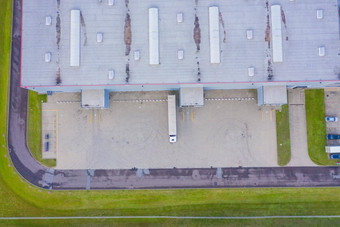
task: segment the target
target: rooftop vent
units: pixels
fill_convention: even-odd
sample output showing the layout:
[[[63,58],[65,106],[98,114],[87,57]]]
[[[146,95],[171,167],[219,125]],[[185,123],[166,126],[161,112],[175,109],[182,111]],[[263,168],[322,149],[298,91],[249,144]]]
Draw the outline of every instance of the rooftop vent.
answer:
[[[45,55],[45,62],[48,62],[46,63],[51,62],[51,58],[52,56],[51,52],[46,52]]]
[[[250,29],[246,31],[246,36],[248,40],[254,39],[253,38],[253,30],[250,30]]]
[[[179,60],[182,60],[184,57],[184,50],[183,49],[179,49],[177,52],[177,56]]]
[[[253,67],[248,67],[248,75],[249,77],[253,77],[255,74],[255,68]]]
[[[324,46],[320,46],[318,50],[319,56],[321,57],[325,56],[325,47]]]
[[[102,32],[98,32],[96,36],[96,39],[98,43],[102,43],[103,41],[103,33]]]
[[[50,16],[46,16],[45,21],[45,25],[49,26],[52,25],[52,17]]]
[[[113,6],[115,2],[114,0],[108,0],[108,4],[109,6]]]
[[[137,49],[134,53],[134,60],[137,60],[135,61],[140,60],[140,51],[138,50]]]
[[[114,70],[109,70],[108,73],[108,79],[112,80],[113,78],[114,80],[115,74]]]
[[[183,13],[177,13],[177,22],[179,23],[183,23]]]
[[[317,19],[323,19],[324,15],[323,14],[323,10],[322,9],[318,9],[316,12]]]

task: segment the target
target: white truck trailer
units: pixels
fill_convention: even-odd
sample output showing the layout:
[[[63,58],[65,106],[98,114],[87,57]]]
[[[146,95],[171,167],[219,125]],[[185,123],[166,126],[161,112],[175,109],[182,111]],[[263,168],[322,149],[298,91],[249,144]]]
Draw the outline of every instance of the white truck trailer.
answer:
[[[177,140],[177,135],[176,118],[176,96],[174,95],[168,95],[168,121],[169,135],[169,139],[170,143],[175,143]]]
[[[336,153],[340,153],[340,146],[325,146],[325,149],[326,153],[332,154]]]

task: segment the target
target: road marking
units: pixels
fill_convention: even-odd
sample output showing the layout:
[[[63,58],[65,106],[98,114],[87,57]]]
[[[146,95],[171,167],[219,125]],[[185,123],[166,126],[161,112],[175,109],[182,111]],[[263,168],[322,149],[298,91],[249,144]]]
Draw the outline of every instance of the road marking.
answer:
[[[58,110],[56,109],[45,109],[41,111],[51,111],[56,112],[56,158],[58,158],[58,124],[59,126],[58,121]]]
[[[90,124],[92,124],[92,114],[90,114]]]
[[[184,122],[184,113],[183,111],[182,122]]]
[[[99,112],[99,123],[101,123],[101,114]]]
[[[193,123],[193,112],[191,112],[191,119]]]
[[[219,219],[223,220],[234,219],[311,219],[340,218],[340,215],[308,215],[302,216],[303,215],[299,216],[218,216],[220,217],[214,216],[186,216],[70,216],[60,217],[62,216],[56,217],[0,217],[0,220],[46,220],[67,219],[214,219],[218,220]]]
[[[272,109],[270,112],[270,119],[272,122]]]

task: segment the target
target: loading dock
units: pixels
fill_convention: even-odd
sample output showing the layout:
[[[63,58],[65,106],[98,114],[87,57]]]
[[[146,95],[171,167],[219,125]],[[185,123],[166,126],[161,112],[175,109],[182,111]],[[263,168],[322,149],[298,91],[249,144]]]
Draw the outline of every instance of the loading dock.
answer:
[[[204,104],[204,92],[203,87],[183,87],[181,88],[180,89],[180,104],[179,102],[180,107],[202,107]]]

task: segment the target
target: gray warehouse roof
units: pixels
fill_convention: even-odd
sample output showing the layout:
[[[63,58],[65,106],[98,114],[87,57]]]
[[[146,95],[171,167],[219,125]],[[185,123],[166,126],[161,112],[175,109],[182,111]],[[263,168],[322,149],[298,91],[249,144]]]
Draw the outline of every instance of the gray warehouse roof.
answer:
[[[190,1],[175,0],[169,1],[142,0],[132,1],[126,6],[124,1],[115,1],[115,5],[109,6],[105,0],[101,3],[95,0],[73,0],[63,1],[47,0],[40,1],[32,0],[23,0],[22,57],[22,87],[63,85],[67,86],[82,85],[99,85],[122,84],[151,84],[180,83],[199,83],[234,82],[250,82],[268,81],[268,75],[273,75],[271,81],[337,80],[340,73],[339,25],[338,6],[337,0],[300,0],[292,1],[284,0],[268,1],[268,8],[263,0],[212,1],[206,0]],[[274,4],[280,4],[282,9],[283,63],[273,63],[271,58],[272,50],[270,35],[270,7]],[[210,64],[209,29],[209,14],[208,10],[210,6],[218,6],[220,14],[220,40],[221,64]],[[149,65],[148,8],[159,8],[159,43],[160,65]],[[81,14],[80,67],[70,67],[70,11],[78,8]],[[201,37],[198,52],[194,37],[195,18],[196,20],[196,33],[199,24]],[[315,12],[319,9],[323,9],[323,18],[318,20]],[[44,57],[46,52],[52,53],[51,62],[45,62]],[[179,49],[184,50],[184,58],[179,60],[176,53]],[[255,67],[255,75],[251,77],[248,74],[248,67]],[[325,56],[319,56],[319,46],[325,46]],[[52,25],[45,25],[46,16],[52,16]],[[253,39],[247,39],[246,30],[253,30]],[[183,12],[183,23],[177,23],[177,15]],[[97,32],[103,33],[103,42],[97,42]],[[136,50],[140,51],[140,60],[135,60],[133,55]],[[116,77],[109,79],[108,70],[114,70]],[[130,52],[128,52],[126,44],[130,45]],[[131,16],[127,20],[127,13]]]

